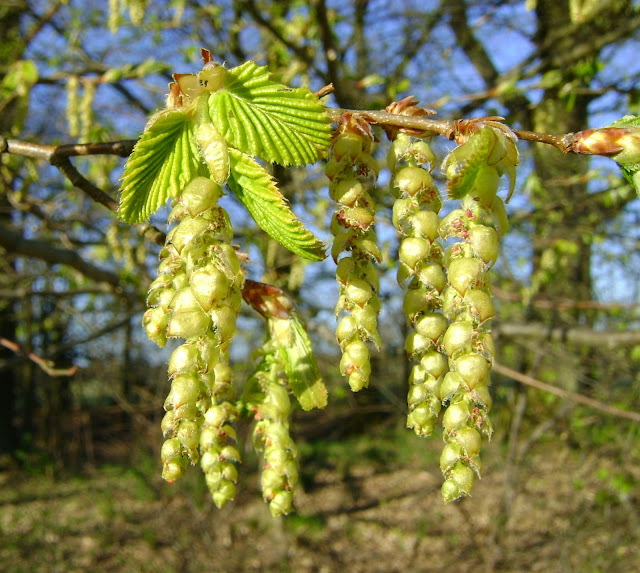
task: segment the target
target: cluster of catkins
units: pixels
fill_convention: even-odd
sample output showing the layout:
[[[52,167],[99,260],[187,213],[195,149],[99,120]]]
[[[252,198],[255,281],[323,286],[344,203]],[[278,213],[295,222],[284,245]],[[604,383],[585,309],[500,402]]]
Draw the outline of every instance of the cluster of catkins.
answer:
[[[272,354],[273,343],[268,342],[266,355],[261,365],[248,382],[248,386],[259,385],[261,394],[258,405],[254,407],[257,421],[253,433],[253,444],[256,450],[262,452],[264,461],[261,479],[263,498],[269,504],[270,512],[275,516],[290,513],[293,509],[293,496],[298,479],[298,469],[297,448],[289,432],[289,417],[291,410],[291,403],[287,382],[279,374],[281,367],[277,359],[277,352]]]
[[[236,436],[231,424],[237,415],[234,390],[227,358],[228,348],[236,330],[236,322],[242,301],[243,272],[235,251],[231,245],[232,229],[227,212],[216,204],[222,193],[221,186],[207,178],[197,177],[188,184],[173,207],[169,221],[180,221],[168,234],[158,270],[158,278],[151,284],[148,295],[148,309],[143,320],[149,338],[161,346],[165,345],[168,337],[179,337],[187,340],[173,352],[169,362],[170,392],[165,402],[166,413],[162,422],[162,429],[165,439],[161,452],[164,478],[172,482],[183,475],[189,461],[193,464],[200,462],[214,501],[219,508],[234,497],[237,474],[235,464],[240,461],[240,455],[232,444]]]
[[[443,251],[439,238],[439,213],[442,203],[438,190],[429,172],[423,165],[433,163],[435,158],[426,141],[413,139],[405,133],[400,133],[392,144],[388,157],[392,177],[391,184],[395,199],[393,209],[393,223],[400,234],[398,280],[400,284],[409,284],[403,303],[403,311],[411,331],[407,337],[405,347],[408,357],[417,363],[412,369],[409,382],[407,426],[421,436],[430,436],[436,425],[441,408],[439,391],[443,376],[447,369],[447,358],[439,351],[448,323],[441,310],[442,305],[441,294],[446,285]]]
[[[434,163],[435,158],[427,143],[403,133],[396,133],[387,159],[392,175],[391,186],[396,198],[393,209],[393,222],[400,235],[398,281],[407,285],[403,309],[408,324],[412,329],[406,340],[405,348],[408,356],[415,362],[409,382],[407,426],[421,436],[431,435],[437,423],[442,406],[447,406],[442,419],[445,444],[439,463],[446,479],[442,487],[443,500],[448,502],[469,494],[476,477],[480,477],[481,467],[479,454],[483,436],[491,437],[492,428],[488,413],[491,403],[488,387],[495,350],[487,321],[495,315],[487,273],[498,257],[500,234],[506,230],[506,216],[503,202],[497,195],[501,174],[512,170],[517,162],[516,147],[501,129],[486,127],[493,131],[471,136],[448,157],[443,167],[451,188],[453,179],[464,177],[470,171],[473,182],[463,198],[460,206],[440,221],[438,214],[442,205],[438,191],[425,165]],[[492,147],[489,154],[483,146],[487,141]],[[441,241],[451,242],[445,250]]]
[[[339,320],[337,336],[342,353],[340,368],[341,374],[347,377],[352,391],[358,391],[368,385],[371,369],[368,342],[379,348],[380,338],[377,328],[377,317],[380,310],[380,303],[378,295],[379,283],[375,261],[380,261],[381,255],[373,226],[375,217],[375,202],[367,189],[373,186],[378,170],[375,159],[370,155],[374,138],[369,124],[355,115],[346,113],[335,133],[325,172],[330,181],[329,191],[331,198],[339,205],[333,215],[330,230],[334,236],[332,255],[337,264],[336,276],[339,284],[339,298],[336,308],[336,316]],[[350,253],[339,259],[344,252]]]

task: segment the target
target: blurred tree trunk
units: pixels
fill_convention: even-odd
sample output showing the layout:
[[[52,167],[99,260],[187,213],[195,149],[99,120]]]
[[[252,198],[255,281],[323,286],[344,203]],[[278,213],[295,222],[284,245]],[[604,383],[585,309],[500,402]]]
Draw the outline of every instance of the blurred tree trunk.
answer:
[[[20,374],[22,369],[11,363],[15,355],[0,346],[0,362],[4,359],[10,361],[8,365],[0,374],[0,456],[14,453],[18,446],[19,433],[15,420],[17,412],[17,397],[19,388],[24,387]],[[14,2],[0,5],[0,35],[2,39],[0,51],[0,82],[2,82],[8,65],[20,58],[25,46],[20,38],[20,19],[27,9],[27,2]],[[9,301],[0,307],[0,336],[12,341],[16,341],[16,301]],[[16,117],[14,112],[18,101],[14,99],[0,112],[0,134],[7,135],[11,133]],[[6,190],[0,190],[0,225],[8,226],[11,221],[11,209],[6,194]],[[2,181],[8,188],[12,181]]]

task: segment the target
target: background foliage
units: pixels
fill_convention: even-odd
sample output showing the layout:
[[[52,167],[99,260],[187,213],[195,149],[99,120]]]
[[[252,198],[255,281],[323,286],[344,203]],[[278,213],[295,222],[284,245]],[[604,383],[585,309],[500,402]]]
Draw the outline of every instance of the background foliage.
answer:
[[[149,345],[139,325],[159,249],[136,228],[120,223],[105,205],[116,198],[124,159],[108,155],[46,161],[24,154],[1,154],[0,237],[0,338],[53,363],[48,373],[22,353],[1,349],[0,444],[4,480],[15,485],[15,470],[69,477],[71,470],[123,463],[129,483],[140,483],[140,512],[123,515],[113,496],[120,483],[109,469],[92,474],[106,501],[94,521],[77,511],[85,529],[58,522],[56,536],[77,539],[90,566],[110,558],[98,526],[107,520],[137,531],[144,541],[131,550],[150,569],[159,568],[140,547],[160,547],[171,567],[182,569],[172,537],[162,533],[163,503],[186,515],[183,547],[206,547],[193,523],[226,523],[228,539],[209,539],[223,558],[219,570],[267,566],[284,557],[267,553],[265,545],[286,545],[299,560],[322,558],[321,564],[360,567],[354,553],[360,538],[382,539],[385,524],[398,527],[408,565],[436,542],[445,557],[433,563],[434,571],[464,557],[468,564],[517,571],[532,553],[543,560],[565,558],[567,570],[621,570],[639,558],[636,506],[640,473],[637,425],[523,386],[506,377],[494,376],[494,437],[484,476],[473,499],[443,510],[432,491],[439,478],[434,456],[440,445],[398,435],[403,420],[408,366],[401,349],[404,325],[395,277],[397,242],[390,222],[392,198],[384,186],[390,175],[382,170],[376,199],[381,209],[378,234],[384,242],[381,327],[384,349],[375,359],[371,390],[348,396],[338,375],[333,310],[337,295],[332,262],[307,266],[253,227],[229,197],[225,199],[239,244],[252,260],[249,278],[279,285],[291,293],[313,328],[314,346],[322,355],[333,407],[320,416],[299,416],[295,432],[304,441],[309,469],[297,517],[267,536],[263,512],[240,495],[236,516],[203,510],[204,493],[194,481],[185,501],[155,480],[167,354]],[[512,127],[550,133],[565,133],[605,125],[627,113],[638,114],[638,7],[632,0],[495,1],[489,0],[302,2],[178,0],[148,3],[138,0],[103,2],[20,0],[0,5],[0,135],[48,145],[134,139],[142,132],[149,113],[162,104],[172,72],[196,72],[200,45],[232,67],[251,59],[268,66],[277,81],[317,89],[331,82],[335,88],[328,104],[352,109],[377,109],[410,94],[446,119],[501,114]],[[508,208],[512,225],[493,279],[499,302],[495,324],[499,363],[552,385],[630,410],[639,411],[638,250],[638,200],[613,163],[563,155],[549,146],[519,144],[522,160],[515,194]],[[330,209],[321,164],[307,169],[273,168],[279,185],[305,223],[327,241]],[[0,524],[12,541],[4,551],[14,560],[50,555],[54,542],[33,553],[22,540],[24,530],[43,540],[46,533],[8,511]],[[242,333],[232,351],[239,377],[249,349],[260,340],[262,324],[249,311],[241,317]],[[7,489],[2,502],[12,508],[40,496],[37,481]],[[88,197],[79,174],[105,194],[102,205]],[[384,159],[387,144],[381,133],[376,158]],[[164,232],[166,212],[151,219]],[[451,143],[435,139],[441,158]],[[94,486],[78,481],[77,496]],[[251,548],[243,562],[237,552],[240,546]],[[406,508],[413,503],[424,509],[416,515]],[[357,515],[348,528],[341,517]],[[75,513],[53,505],[46,511]]]

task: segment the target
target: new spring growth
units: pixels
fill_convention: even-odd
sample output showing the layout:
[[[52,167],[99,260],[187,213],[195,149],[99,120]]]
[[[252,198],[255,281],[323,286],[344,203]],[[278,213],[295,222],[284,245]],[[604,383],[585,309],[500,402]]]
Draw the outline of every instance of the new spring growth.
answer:
[[[179,221],[168,234],[165,247],[162,251],[158,278],[149,286],[148,308],[143,321],[150,339],[164,347],[168,336],[187,339],[173,352],[169,362],[170,392],[166,399],[162,430],[166,440],[162,450],[163,477],[172,482],[184,473],[188,460],[193,464],[200,462],[215,503],[220,507],[234,497],[237,472],[234,466],[241,458],[232,443],[236,436],[230,424],[236,416],[235,397],[228,367],[220,358],[225,356],[236,328],[236,320],[241,306],[244,275],[234,249],[229,245],[232,235],[228,214],[216,204],[222,193],[221,186],[208,178],[197,177],[188,184],[176,202],[170,215],[170,221]]]
[[[442,238],[454,241],[445,251],[444,259],[447,272],[447,285],[442,294],[443,313],[450,323],[443,336],[441,346],[448,359],[449,372],[444,376],[439,391],[439,398],[448,405],[443,418],[445,446],[440,459],[440,466],[445,478],[442,488],[443,501],[448,502],[470,494],[475,478],[481,475],[480,451],[482,436],[491,437],[492,429],[488,414],[491,404],[488,388],[490,381],[490,369],[495,356],[495,349],[487,321],[494,316],[488,272],[498,257],[500,237],[507,227],[506,212],[501,198],[497,196],[501,175],[508,174],[513,188],[515,168],[518,158],[515,140],[501,124],[496,125],[495,117],[473,122],[458,123],[461,130],[455,137],[462,144],[449,155],[443,164],[450,196],[461,200],[461,205],[440,222],[439,231]]]
[[[387,134],[393,141],[387,159],[392,175],[391,187],[395,198],[393,209],[393,223],[401,237],[398,256],[399,262],[397,277],[400,284],[409,286],[402,305],[407,323],[411,329],[405,344],[407,355],[416,363],[412,369],[409,381],[407,426],[421,436],[431,435],[436,425],[441,407],[439,389],[447,367],[447,359],[439,350],[448,323],[441,311],[441,294],[446,284],[446,279],[443,267],[443,250],[439,241],[438,216],[442,203],[439,193],[429,172],[435,162],[435,157],[427,142],[413,137],[402,131],[388,129]],[[407,115],[424,115],[432,113],[419,107],[412,97],[390,105],[385,111]]]
[[[380,348],[380,338],[377,328],[377,318],[380,308],[378,294],[379,284],[374,262],[380,262],[381,256],[373,226],[375,215],[375,203],[369,192],[377,177],[378,170],[377,163],[370,153],[374,139],[370,125],[358,116],[347,113],[335,133],[326,172],[330,182],[329,193],[338,205],[331,222],[331,231],[334,236],[332,255],[337,264],[336,276],[339,284],[339,298],[336,308],[336,316],[339,320],[336,333],[342,353],[340,368],[341,374],[348,377],[350,387],[355,392],[367,386],[371,370],[367,341]]]

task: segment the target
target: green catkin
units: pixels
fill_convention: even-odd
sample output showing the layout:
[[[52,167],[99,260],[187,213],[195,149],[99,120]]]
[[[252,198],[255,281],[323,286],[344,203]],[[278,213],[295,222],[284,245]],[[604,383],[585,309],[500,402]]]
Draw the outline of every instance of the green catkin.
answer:
[[[506,227],[504,204],[497,194],[501,174],[514,169],[517,162],[517,151],[512,140],[501,129],[494,129],[493,133],[481,132],[471,135],[467,141],[453,152],[445,163],[445,168],[479,147],[480,138],[490,135],[504,146],[505,152],[499,164],[494,156],[489,166],[486,156],[471,166],[476,169],[473,182],[462,200],[461,207],[453,211],[441,221],[439,229],[441,238],[455,241],[446,249],[447,285],[442,294],[443,313],[450,322],[442,340],[442,348],[448,357],[449,371],[444,377],[439,392],[440,399],[448,405],[443,417],[445,446],[440,459],[440,466],[445,478],[442,488],[442,496],[445,503],[470,494],[475,479],[481,476],[480,451],[483,437],[491,438],[492,428],[488,413],[491,406],[491,399],[488,388],[490,383],[490,370],[495,357],[495,350],[488,323],[495,313],[491,297],[491,288],[488,273],[498,257],[500,234]],[[448,173],[461,174],[461,169],[444,169]]]
[[[242,301],[241,289],[245,278],[237,256],[230,244],[232,229],[226,211],[216,204],[222,192],[220,185],[204,177],[199,177],[189,183],[174,206],[169,218],[180,222],[169,232],[161,257],[157,278],[150,287],[148,297],[149,308],[143,320],[149,338],[161,346],[166,344],[167,337],[180,337],[187,340],[172,353],[169,365],[171,390],[165,402],[166,414],[162,422],[162,430],[166,440],[162,450],[163,477],[172,482],[183,474],[189,461],[194,464],[200,461],[214,501],[219,508],[234,497],[237,472],[234,465],[240,461],[239,453],[231,443],[236,437],[231,425],[237,415],[230,370],[226,359]]]
[[[80,99],[78,110],[79,118],[79,136],[81,141],[89,141],[91,138],[91,131],[93,127],[93,106],[96,90],[96,82],[86,78],[82,83],[82,95]]]
[[[298,479],[298,455],[296,446],[289,433],[289,419],[292,408],[287,380],[282,376],[283,366],[276,339],[270,337],[262,347],[263,359],[246,383],[244,398],[255,413],[256,422],[253,432],[253,443],[255,450],[262,453],[264,462],[261,478],[262,497],[269,505],[270,512],[274,517],[287,514],[293,511],[293,497]]]
[[[69,135],[72,137],[77,137],[80,131],[79,124],[79,79],[77,75],[72,75],[68,77],[66,89],[67,99],[66,113]]]
[[[441,295],[446,283],[443,267],[443,250],[439,241],[438,216],[442,203],[438,190],[429,172],[421,166],[432,161],[433,154],[425,141],[415,140],[405,133],[399,133],[393,143],[387,156],[392,174],[391,187],[396,198],[393,209],[393,222],[400,235],[398,281],[401,285],[409,283],[402,307],[408,324],[412,330],[407,338],[405,346],[407,354],[416,364],[412,369],[409,381],[407,427],[412,428],[418,436],[430,436],[436,425],[441,407],[439,391],[447,366],[447,359],[439,350],[448,322],[441,312]]]
[[[377,165],[370,153],[373,139],[369,124],[352,114],[345,114],[342,123],[336,132],[326,170],[330,183],[329,191],[332,198],[338,205],[331,222],[331,231],[334,236],[332,255],[337,264],[336,276],[339,286],[339,298],[336,308],[336,316],[339,320],[336,333],[342,353],[340,364],[341,374],[348,377],[349,385],[354,392],[368,386],[371,369],[368,342],[379,348],[380,338],[377,327],[377,316],[380,309],[378,276],[374,263],[382,258],[373,226],[375,218],[375,202],[366,188],[374,183],[377,173]],[[341,254],[351,251],[348,255],[340,259]]]

